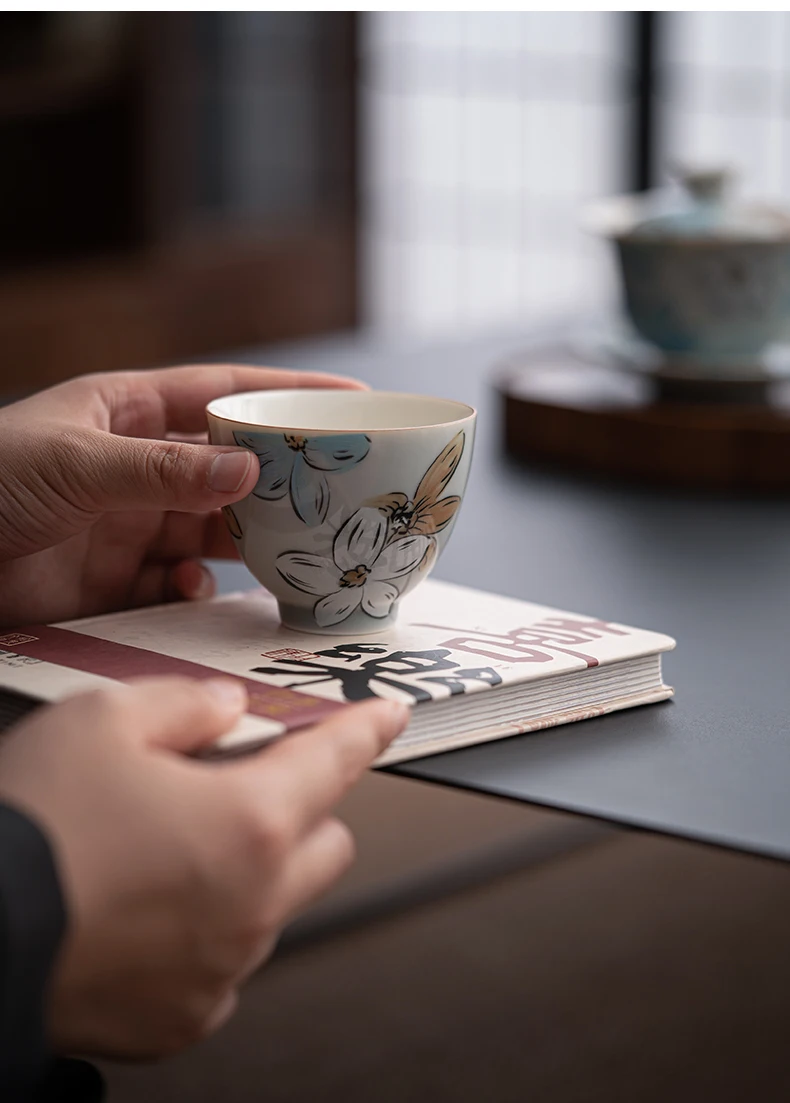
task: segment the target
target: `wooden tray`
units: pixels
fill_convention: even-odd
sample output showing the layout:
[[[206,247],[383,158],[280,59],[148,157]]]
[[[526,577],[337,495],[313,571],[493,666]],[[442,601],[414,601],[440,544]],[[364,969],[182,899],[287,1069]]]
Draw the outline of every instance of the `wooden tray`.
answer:
[[[660,379],[641,370],[628,371],[602,363],[594,363],[562,347],[534,348],[498,367],[496,385],[503,398],[506,449],[512,454],[527,460],[549,462],[579,471],[659,484],[721,490],[785,493],[790,491],[790,381],[703,385],[679,380]]]

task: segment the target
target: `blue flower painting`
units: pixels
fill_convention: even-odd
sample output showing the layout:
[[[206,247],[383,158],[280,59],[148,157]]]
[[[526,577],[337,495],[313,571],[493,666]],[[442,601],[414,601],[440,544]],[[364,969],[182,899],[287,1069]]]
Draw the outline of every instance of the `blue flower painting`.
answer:
[[[253,451],[260,462],[260,477],[252,494],[264,500],[280,500],[289,493],[294,512],[308,526],[319,526],[326,518],[329,507],[330,492],[326,475],[346,472],[363,460],[369,452],[370,440],[363,434],[336,434],[313,437],[296,435],[247,432],[235,432],[236,443]]]

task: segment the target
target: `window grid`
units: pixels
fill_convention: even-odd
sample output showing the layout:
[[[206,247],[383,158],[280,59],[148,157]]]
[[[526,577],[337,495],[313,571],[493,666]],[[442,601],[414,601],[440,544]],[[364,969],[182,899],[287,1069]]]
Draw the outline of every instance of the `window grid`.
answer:
[[[609,306],[616,289],[607,246],[586,236],[578,227],[579,210],[586,199],[624,189],[628,176],[624,136],[627,132],[628,32],[622,13],[370,13],[364,21],[362,98],[363,318],[376,329],[426,333],[459,332],[525,322],[548,311]]]

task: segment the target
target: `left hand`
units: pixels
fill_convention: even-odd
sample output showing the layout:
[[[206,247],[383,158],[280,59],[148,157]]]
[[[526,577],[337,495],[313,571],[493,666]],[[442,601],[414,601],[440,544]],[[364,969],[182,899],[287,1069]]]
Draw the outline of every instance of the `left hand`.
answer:
[[[328,375],[232,365],[203,366],[82,376],[0,410],[0,628],[63,620],[180,598],[211,597],[215,583],[200,558],[230,558],[238,555],[219,508],[243,498],[255,485],[259,472],[256,457],[246,450],[184,442],[205,431],[205,405],[216,397],[242,391],[299,387],[360,388],[361,383]]]

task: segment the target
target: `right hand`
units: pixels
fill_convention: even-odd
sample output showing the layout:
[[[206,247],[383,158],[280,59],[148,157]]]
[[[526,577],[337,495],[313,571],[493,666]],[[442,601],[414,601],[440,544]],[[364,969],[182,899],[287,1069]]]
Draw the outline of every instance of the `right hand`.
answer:
[[[382,701],[353,706],[312,729],[291,735],[251,757],[214,763],[185,756],[214,741],[236,722],[246,703],[243,687],[228,678],[199,683],[185,679],[159,678],[79,696],[40,710],[9,733],[0,747],[0,798],[29,814],[48,832],[61,873],[71,925],[51,985],[50,1025],[57,1052],[137,1058],[169,1054],[215,1030],[232,1013],[240,983],[271,954],[282,925],[343,873],[353,859],[353,840],[347,828],[330,814],[336,803],[404,727],[408,709]]]

